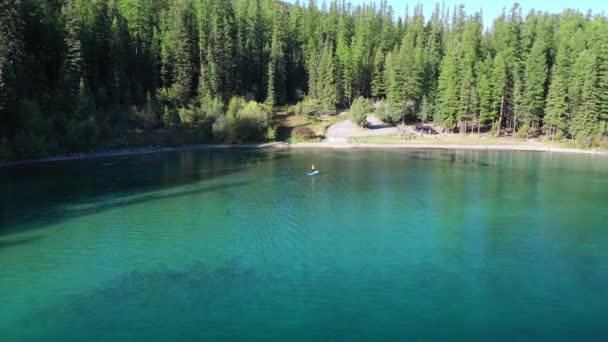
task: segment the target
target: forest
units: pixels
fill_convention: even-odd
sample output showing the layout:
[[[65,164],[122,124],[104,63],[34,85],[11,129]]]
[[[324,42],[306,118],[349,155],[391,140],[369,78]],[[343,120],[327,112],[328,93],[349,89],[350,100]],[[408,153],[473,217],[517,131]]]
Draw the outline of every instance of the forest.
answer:
[[[339,0],[290,4],[274,0],[0,0],[0,159],[25,158],[131,144],[134,132],[164,131],[172,134],[164,143],[195,142],[245,142],[277,139],[272,117],[276,109],[292,105],[298,112],[331,113],[348,108],[360,97],[378,102],[384,121],[433,121],[449,132],[510,131],[525,137],[543,135],[548,139],[571,139],[592,147],[608,138],[608,21],[604,15],[570,10],[557,14],[533,11],[524,14],[519,4],[507,9],[491,23],[484,23],[480,13],[467,14],[463,5],[450,8],[437,4],[430,19],[424,17],[421,5],[396,14],[385,0],[358,7]]]

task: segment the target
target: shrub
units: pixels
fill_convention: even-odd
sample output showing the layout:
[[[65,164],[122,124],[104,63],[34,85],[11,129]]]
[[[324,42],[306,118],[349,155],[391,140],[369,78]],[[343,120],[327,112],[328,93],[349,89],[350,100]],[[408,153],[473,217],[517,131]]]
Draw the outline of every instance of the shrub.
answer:
[[[54,132],[53,131],[52,124],[49,119],[45,118],[39,105],[36,101],[28,99],[24,99],[20,104],[19,109],[20,118],[22,122],[24,129],[38,136],[52,136]]]
[[[167,106],[165,106],[163,112],[162,120],[165,128],[169,128],[174,126],[180,123],[180,119],[179,116],[175,110],[171,109]]]
[[[183,106],[185,106],[188,102],[190,98],[190,91],[188,88],[183,85],[179,83],[175,83],[171,88],[169,91],[169,99],[171,102],[175,102]]]
[[[214,139],[214,140],[219,141],[224,141],[226,140],[228,135],[227,120],[225,115],[222,115],[217,118],[216,119],[212,126],[212,131]]]
[[[531,129],[529,125],[528,124],[524,124],[523,126],[519,128],[519,129],[516,133],[516,137],[522,139],[523,139],[527,138],[530,133]]]
[[[376,105],[375,115],[381,120],[386,123],[395,124],[402,120],[403,115],[403,111],[397,108],[388,102],[386,101],[381,101]]]
[[[228,108],[226,112],[226,117],[231,118],[235,118],[240,111],[244,108],[247,102],[243,97],[232,97],[230,101],[229,102]]]
[[[500,123],[499,121],[495,121],[492,126],[491,129],[491,134],[494,136],[498,136],[500,133]]]
[[[14,147],[15,153],[18,158],[26,158],[41,157],[46,156],[51,153],[55,150],[55,146],[46,141],[44,137],[36,134],[30,133],[21,132],[15,136],[14,141]]]
[[[589,148],[593,146],[594,145],[595,137],[593,136],[584,136],[580,135],[582,136],[577,137],[577,141],[580,147],[587,148]]]
[[[240,107],[239,101],[235,99],[234,106],[229,106],[229,111],[226,116],[227,124],[227,139],[230,143],[254,141],[259,141],[264,140],[267,134],[271,113],[269,109],[264,105],[254,101],[250,101],[234,114],[233,113],[236,108]]]
[[[217,118],[224,114],[224,104],[221,98],[217,97],[215,98],[209,99],[205,99],[201,105],[203,112],[209,117],[213,118]]]
[[[309,127],[305,126],[299,126],[301,127],[296,127],[293,131],[291,136],[292,142],[305,141],[311,140],[317,137],[316,136],[315,132]]]
[[[319,102],[311,98],[305,98],[304,100],[299,102],[291,108],[290,112],[295,115],[301,116],[304,115],[308,115],[321,113],[324,110]]]
[[[600,140],[599,147],[603,149],[608,149],[608,137],[605,136]]]
[[[266,139],[270,141],[275,141],[277,138],[277,131],[276,127],[268,127],[266,135]]]
[[[65,130],[66,130],[64,139],[64,143],[70,151],[81,151],[94,144],[97,140],[98,132],[95,124],[93,120],[77,121],[73,119],[67,122]]]
[[[135,114],[136,119],[138,124],[147,129],[151,128],[155,128],[157,125],[157,119],[155,111],[152,108],[152,110],[147,106],[140,110],[135,107],[132,108],[132,110]]]
[[[196,126],[200,124],[204,120],[205,114],[201,109],[194,107],[195,108],[188,107],[178,108],[178,113],[181,123],[185,125],[192,126]]]
[[[352,120],[357,124],[363,128],[367,122],[367,114],[369,113],[370,105],[370,101],[362,97],[358,97],[358,98],[354,100],[349,113]]]
[[[161,88],[157,90],[156,94],[156,98],[158,102],[165,103],[171,102],[171,97],[170,90],[167,88]]]

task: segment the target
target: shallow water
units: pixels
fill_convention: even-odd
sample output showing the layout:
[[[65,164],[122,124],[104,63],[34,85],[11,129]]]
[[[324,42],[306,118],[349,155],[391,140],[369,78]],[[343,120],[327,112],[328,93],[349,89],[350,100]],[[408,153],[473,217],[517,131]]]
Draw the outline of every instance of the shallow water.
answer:
[[[367,150],[361,151],[269,151],[235,150],[231,151],[191,151],[27,165],[0,169],[0,334],[3,340],[129,340],[287,340],[539,341],[608,341],[608,173],[608,157],[512,152]],[[305,176],[312,162],[322,171],[318,177]]]

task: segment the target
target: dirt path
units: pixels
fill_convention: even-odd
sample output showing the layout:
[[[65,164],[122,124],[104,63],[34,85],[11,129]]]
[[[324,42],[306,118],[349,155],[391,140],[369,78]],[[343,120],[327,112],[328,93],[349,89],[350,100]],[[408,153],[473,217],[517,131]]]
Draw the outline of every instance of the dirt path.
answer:
[[[367,119],[368,123],[368,128],[364,129],[361,128],[349,119],[337,123],[329,127],[326,133],[327,142],[332,143],[348,143],[351,137],[375,136],[388,135],[394,135],[400,133],[396,127],[386,125],[374,115],[369,115]]]

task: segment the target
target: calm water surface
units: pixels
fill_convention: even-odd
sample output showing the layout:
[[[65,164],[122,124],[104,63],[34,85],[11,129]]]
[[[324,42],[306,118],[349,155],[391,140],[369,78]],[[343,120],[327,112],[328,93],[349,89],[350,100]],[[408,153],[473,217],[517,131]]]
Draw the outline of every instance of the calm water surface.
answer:
[[[475,341],[608,341],[608,157],[510,152],[438,151],[269,151],[235,150],[231,151],[193,151],[29,165],[0,169],[0,335],[3,341],[39,340],[74,341],[232,340],[321,341],[387,340],[430,341],[462,340]],[[313,179],[304,175],[312,162],[323,172]]]

